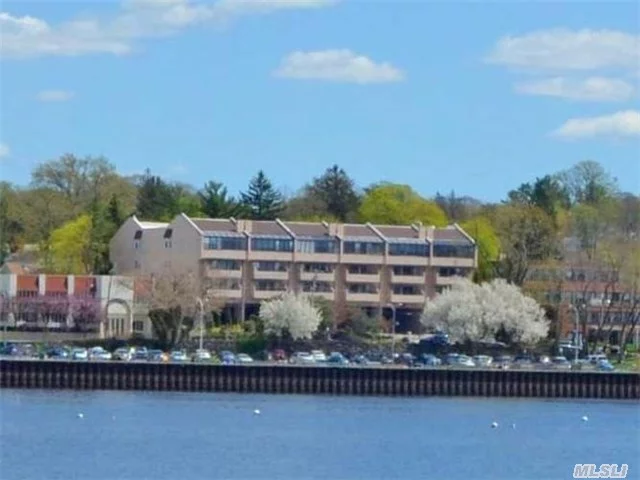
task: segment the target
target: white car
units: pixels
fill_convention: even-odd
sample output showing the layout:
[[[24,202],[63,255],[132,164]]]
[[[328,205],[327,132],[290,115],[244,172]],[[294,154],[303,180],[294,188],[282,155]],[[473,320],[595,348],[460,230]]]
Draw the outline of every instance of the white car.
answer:
[[[327,357],[325,353],[323,351],[319,350],[312,350],[311,352],[311,356],[312,356],[315,362],[325,362],[327,361]]]
[[[312,354],[307,352],[295,352],[290,358],[290,362],[294,364],[312,364],[316,362]]]
[[[236,355],[236,361],[239,363],[253,363],[254,361],[252,357],[247,354],[243,353],[240,353]]]
[[[204,349],[198,349],[194,354],[191,359],[195,362],[210,362],[212,359],[211,353],[208,350]]]
[[[113,355],[113,359],[123,361],[130,361],[131,359],[131,352],[129,348],[123,347],[124,348],[119,348],[114,351]]]
[[[187,355],[184,351],[180,351],[176,350],[171,352],[170,357],[171,362],[186,362],[188,359]]]
[[[71,358],[74,360],[88,360],[89,357],[87,349],[83,348],[74,348],[71,352]]]
[[[112,354],[103,348],[104,347],[94,347],[89,350],[89,358],[92,360],[97,360],[106,361],[112,359]]]

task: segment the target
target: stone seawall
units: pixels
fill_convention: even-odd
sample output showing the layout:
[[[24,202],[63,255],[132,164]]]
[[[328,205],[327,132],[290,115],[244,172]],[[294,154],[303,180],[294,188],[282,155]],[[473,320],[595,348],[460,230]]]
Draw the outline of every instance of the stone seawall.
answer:
[[[631,373],[615,373],[556,371],[420,369],[340,367],[317,367],[266,365],[232,366],[189,364],[0,360],[0,388],[76,389],[81,390],[123,390],[308,394],[353,395],[518,397],[563,398],[640,399],[640,375]]]

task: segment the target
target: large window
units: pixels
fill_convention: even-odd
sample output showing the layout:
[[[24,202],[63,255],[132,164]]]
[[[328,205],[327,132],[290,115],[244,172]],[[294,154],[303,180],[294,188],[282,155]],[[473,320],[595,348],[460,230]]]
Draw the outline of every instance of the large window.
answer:
[[[258,291],[286,291],[287,287],[287,283],[285,281],[263,280],[255,280],[255,289]]]
[[[393,293],[399,295],[423,295],[423,292],[419,286],[413,285],[393,285]]]
[[[288,269],[288,264],[283,262],[254,262],[254,266],[255,270],[259,271],[272,272],[286,272]]]
[[[467,258],[473,258],[475,253],[475,247],[471,245],[439,244],[437,242],[434,246],[434,257],[444,257]]]
[[[205,236],[203,240],[203,244],[205,249],[210,250],[246,250],[247,245],[246,238],[242,237],[233,237],[211,236]]]
[[[455,267],[440,267],[437,274],[441,277],[466,276],[469,270],[463,268]]]
[[[288,252],[293,252],[293,239],[265,238],[251,238],[251,246],[252,250],[261,251]]]
[[[213,261],[212,259],[211,264],[213,268],[219,270],[236,271],[241,270],[241,262],[236,260],[226,259],[218,259]]]
[[[393,266],[393,274],[400,276],[424,276],[424,270],[422,267],[412,266],[407,266],[400,265],[396,266]]]
[[[328,293],[333,292],[333,284],[329,282],[319,282],[305,281],[301,283],[303,293],[304,292],[315,292]]]
[[[412,256],[429,257],[429,245],[426,243],[389,243],[389,255],[398,256]]]
[[[344,254],[371,255],[381,255],[384,250],[384,244],[380,242],[370,242],[348,241],[344,241]]]
[[[306,273],[333,273],[334,269],[334,264],[324,263],[305,263],[302,267],[302,271]]]
[[[378,287],[376,284],[364,283],[355,283],[353,284],[349,284],[347,288],[349,293],[364,294],[378,294]]]
[[[348,265],[348,273],[352,274],[365,275],[378,275],[380,271],[380,267],[376,265],[357,264]]]
[[[338,242],[334,239],[325,239],[311,240],[308,239],[304,240],[296,240],[296,251],[303,253],[314,253],[333,254],[337,252],[338,248]]]

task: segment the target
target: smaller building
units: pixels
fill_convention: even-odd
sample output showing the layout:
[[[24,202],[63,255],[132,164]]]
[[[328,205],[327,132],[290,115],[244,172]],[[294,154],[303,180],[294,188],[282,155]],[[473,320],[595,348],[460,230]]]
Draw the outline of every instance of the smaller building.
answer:
[[[133,336],[152,338],[152,330],[145,306],[136,302],[136,290],[141,289],[141,280],[125,276],[95,276],[28,274],[0,274],[0,327],[4,335],[17,339],[38,338],[38,334],[43,332],[49,335],[48,339],[101,338],[114,338],[127,339]]]

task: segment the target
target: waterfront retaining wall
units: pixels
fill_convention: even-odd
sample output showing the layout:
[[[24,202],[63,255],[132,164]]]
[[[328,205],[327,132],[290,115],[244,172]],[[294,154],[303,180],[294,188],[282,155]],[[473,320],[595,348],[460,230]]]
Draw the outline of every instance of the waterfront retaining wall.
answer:
[[[0,388],[76,389],[83,390],[123,390],[308,394],[357,395],[520,397],[569,398],[640,399],[640,375],[631,373],[505,370],[479,370],[323,367],[260,365],[234,366],[186,364],[46,361],[0,360]]]

